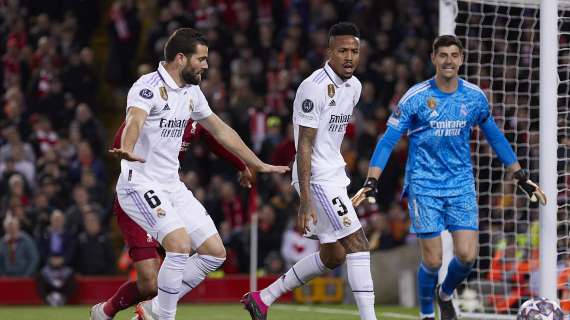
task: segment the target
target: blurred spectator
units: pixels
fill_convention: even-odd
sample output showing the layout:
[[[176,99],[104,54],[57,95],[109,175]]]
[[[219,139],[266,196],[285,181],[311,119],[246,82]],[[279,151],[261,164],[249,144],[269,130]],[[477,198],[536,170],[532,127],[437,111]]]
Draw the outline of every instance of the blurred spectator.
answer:
[[[48,257],[48,262],[40,271],[38,285],[39,294],[46,303],[51,306],[61,306],[67,303],[69,299],[76,289],[76,284],[74,278],[73,269],[66,264],[63,256],[55,254]]]
[[[94,212],[99,215],[97,216],[101,222],[103,218],[103,208],[97,203],[91,201],[90,196],[86,188],[80,184],[74,187],[72,195],[73,203],[68,208],[65,213],[66,226],[65,229],[75,235],[79,233],[84,225],[85,214],[88,212]]]
[[[272,152],[269,160],[271,164],[275,165],[292,166],[296,152],[294,138],[293,130],[293,126],[290,122],[286,128],[286,132],[284,137],[281,140],[275,147]]]
[[[75,249],[76,240],[73,234],[65,228],[66,218],[62,211],[56,209],[51,213],[50,222],[48,226],[38,239],[38,245],[41,258],[41,264],[45,265],[50,257],[55,256],[61,257],[65,260],[63,262],[67,267],[73,264],[73,256]]]
[[[90,104],[94,102],[94,98],[98,89],[99,82],[94,63],[94,53],[90,48],[86,47],[80,51],[76,50],[71,53],[69,61],[70,63],[63,68],[61,77],[62,79],[63,85],[67,92],[81,101],[84,101]]]
[[[5,234],[0,244],[0,276],[30,276],[36,273],[39,261],[39,254],[33,239],[26,233],[20,229],[20,223],[18,219],[9,214],[4,218],[3,225]]]
[[[270,157],[273,152],[278,144],[283,140],[281,130],[282,130],[281,121],[280,117],[274,116],[269,116],[267,120],[265,136],[261,146],[261,149],[259,153],[260,159],[266,162],[269,162]]]
[[[258,252],[259,262],[262,264],[271,252],[278,253],[281,248],[282,233],[283,229],[282,226],[276,224],[276,210],[270,205],[266,204],[261,206],[258,215]]]
[[[33,119],[33,124],[32,133],[29,139],[30,139],[36,155],[39,157],[49,150],[55,147],[58,142],[58,134],[53,130],[51,122],[48,117],[44,116],[38,116]]]
[[[102,230],[99,218],[97,214],[91,212],[84,215],[84,231],[79,234],[76,253],[76,258],[77,272],[84,275],[103,275],[113,273],[115,269],[115,256],[108,235]]]
[[[228,182],[224,182],[221,187],[220,194],[220,208],[223,214],[224,221],[228,222],[232,229],[237,229],[242,227],[247,221],[245,214],[245,209],[241,199],[236,193],[235,187],[232,183]]]
[[[34,229],[33,234],[36,238],[43,234],[50,222],[50,215],[52,211],[49,205],[48,197],[41,192],[37,192],[34,196],[33,202],[31,207],[27,211],[27,215],[33,219],[34,223]]]
[[[76,109],[75,120],[73,124],[78,126],[82,138],[89,142],[90,147],[96,156],[100,156],[103,152],[104,146],[106,145],[105,140],[105,131],[99,120],[94,117],[92,111],[90,107],[87,103],[80,103]]]
[[[9,201],[8,205],[8,209],[6,213],[11,215],[20,222],[20,229],[29,235],[33,232],[35,224],[35,220],[30,216],[26,212],[25,208],[17,197],[12,197]]]
[[[35,162],[36,156],[31,145],[29,143],[22,141],[22,138],[16,127],[12,125],[8,125],[2,129],[2,137],[6,142],[0,149],[0,161],[5,161],[9,159],[13,153],[13,148],[17,148],[19,147],[23,149],[23,159],[30,162]]]
[[[279,275],[283,274],[284,271],[286,271],[284,261],[280,254],[279,253],[275,251],[271,251],[265,257],[263,261],[264,270],[267,274],[274,275]]]
[[[95,175],[97,182],[101,183],[105,182],[105,178],[106,176],[103,163],[99,158],[93,151],[90,144],[84,141],[79,144],[76,158],[71,162],[70,167],[70,177],[72,181],[76,183],[82,181],[84,175],[89,174]]]
[[[0,175],[10,175],[17,172],[24,176],[28,185],[34,186],[35,182],[36,169],[34,164],[35,163],[31,161],[26,159],[25,150],[23,144],[12,145],[9,151],[9,155],[7,159],[0,163]]]
[[[132,58],[135,54],[139,41],[141,24],[139,18],[139,14],[135,0],[115,0],[111,5],[109,14],[108,31],[111,43],[108,57],[107,72],[107,79],[113,83],[120,85],[126,85],[130,80],[132,74],[131,67]]]
[[[49,206],[56,208],[65,208],[69,201],[62,188],[62,185],[56,178],[51,175],[45,175],[39,178],[39,191],[43,193],[48,199]]]
[[[24,179],[21,174],[14,174],[9,177],[8,182],[8,192],[0,198],[0,209],[9,207],[11,202],[15,200],[15,204],[19,205],[23,207],[28,207],[31,203],[26,186]]]

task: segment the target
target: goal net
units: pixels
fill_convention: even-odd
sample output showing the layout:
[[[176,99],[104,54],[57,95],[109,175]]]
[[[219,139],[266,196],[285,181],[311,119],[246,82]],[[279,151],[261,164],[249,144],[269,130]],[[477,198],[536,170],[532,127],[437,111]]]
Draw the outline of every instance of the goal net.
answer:
[[[559,48],[558,87],[558,105],[547,107],[558,108],[558,141],[539,141],[539,79],[540,47],[539,42],[540,0],[443,0],[444,4],[454,6],[455,24],[455,33],[463,42],[465,49],[465,61],[461,77],[481,87],[487,94],[495,120],[513,147],[522,166],[528,169],[533,181],[539,181],[539,145],[543,143],[558,144],[557,187],[558,199],[548,199],[557,202],[558,216],[558,276],[558,295],[565,312],[570,312],[570,209],[569,191],[570,179],[570,111],[570,0],[559,0],[558,35]],[[464,317],[479,319],[514,319],[520,305],[527,299],[538,295],[540,266],[539,261],[539,208],[535,205],[531,205],[522,194],[516,191],[514,182],[488,144],[480,131],[475,130],[472,139],[473,161],[480,207],[480,251],[475,270],[458,294],[457,300]]]

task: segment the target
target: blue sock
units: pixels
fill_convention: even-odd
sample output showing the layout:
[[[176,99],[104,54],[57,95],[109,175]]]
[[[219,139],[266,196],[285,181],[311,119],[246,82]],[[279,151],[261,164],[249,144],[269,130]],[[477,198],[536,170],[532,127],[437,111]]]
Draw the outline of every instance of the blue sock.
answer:
[[[418,272],[418,290],[420,306],[420,311],[422,315],[429,315],[434,314],[434,306],[435,288],[437,284],[438,280],[438,276],[439,268],[435,269],[430,268],[426,266],[421,262]]]
[[[471,263],[466,264],[462,262],[455,256],[450,263],[448,269],[446,277],[441,287],[442,290],[446,295],[451,296],[458,284],[468,277],[474,265]]]

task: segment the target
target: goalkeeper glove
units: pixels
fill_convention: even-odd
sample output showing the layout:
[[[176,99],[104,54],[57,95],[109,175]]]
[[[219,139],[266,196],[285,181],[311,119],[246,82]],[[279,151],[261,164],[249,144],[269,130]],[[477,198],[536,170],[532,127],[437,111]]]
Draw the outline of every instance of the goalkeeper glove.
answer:
[[[371,177],[367,177],[363,186],[351,199],[351,201],[354,207],[358,206],[364,199],[367,199],[369,203],[376,203],[376,196],[378,193],[378,179]]]
[[[540,202],[540,204],[545,205],[547,200],[546,196],[539,186],[529,179],[528,171],[521,169],[514,173],[514,177],[517,181],[517,185],[519,189],[523,191],[527,197],[532,202]]]

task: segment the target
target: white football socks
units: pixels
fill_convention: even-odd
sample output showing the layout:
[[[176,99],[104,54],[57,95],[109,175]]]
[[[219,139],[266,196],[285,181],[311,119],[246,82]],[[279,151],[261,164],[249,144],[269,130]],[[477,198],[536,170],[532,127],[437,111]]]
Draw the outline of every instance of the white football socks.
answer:
[[[174,320],[175,318],[178,298],[182,284],[183,274],[189,256],[187,254],[171,252],[166,252],[166,256],[163,262],[158,275],[158,293],[157,297],[160,306],[158,311],[159,319],[164,320]]]
[[[366,320],[377,320],[374,307],[374,291],[370,268],[370,252],[357,252],[355,253],[347,254],[346,258],[347,266],[348,280],[358,307],[361,319]]]
[[[182,284],[179,291],[178,300],[182,299],[186,294],[196,287],[206,278],[207,274],[216,270],[221,267],[225,260],[225,258],[220,258],[208,255],[199,255],[198,253],[191,255],[187,262],[183,273]],[[158,314],[159,308],[158,296],[152,299],[152,309],[154,313]]]
[[[330,270],[322,262],[319,255],[319,252],[316,252],[311,255],[307,256],[299,261],[282,276],[265,289],[261,290],[260,295],[261,300],[268,306],[270,305],[282,295],[287,292],[292,290],[305,284],[317,276],[325,273]]]

